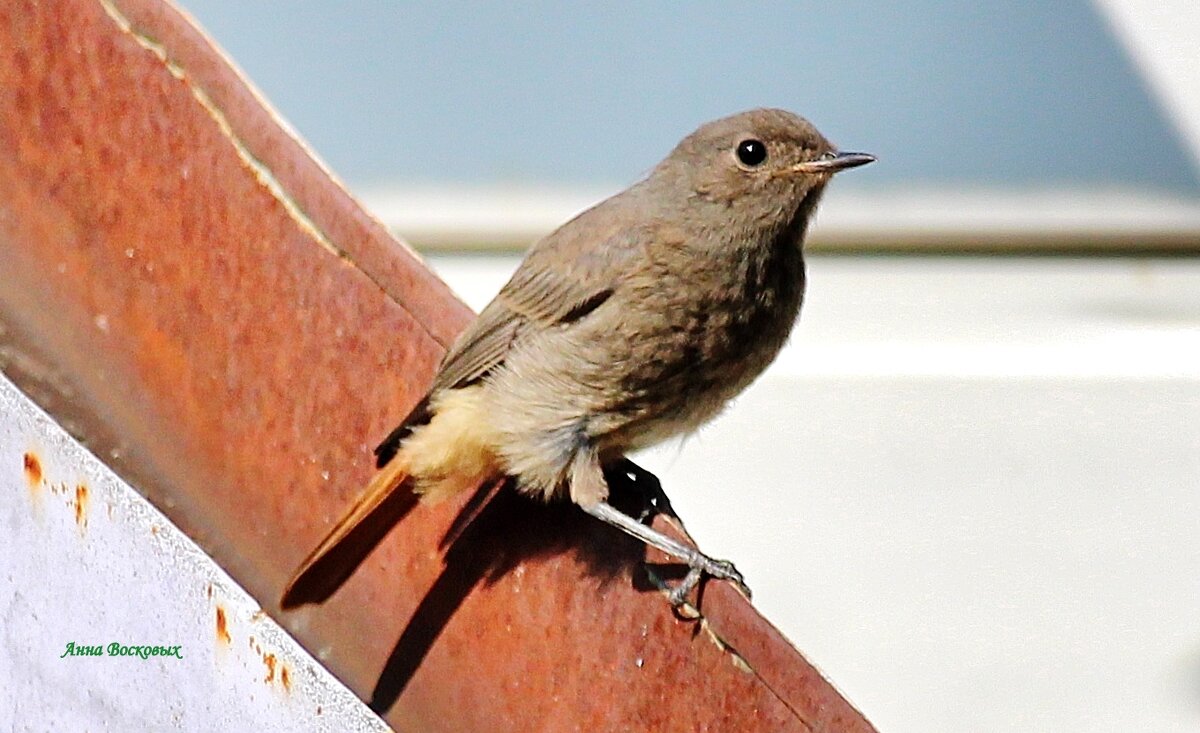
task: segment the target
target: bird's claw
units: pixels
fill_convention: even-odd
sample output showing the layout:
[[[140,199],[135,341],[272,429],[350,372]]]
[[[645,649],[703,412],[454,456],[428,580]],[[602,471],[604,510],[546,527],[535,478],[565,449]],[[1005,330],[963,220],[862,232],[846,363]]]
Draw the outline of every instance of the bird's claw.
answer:
[[[691,593],[699,584],[704,575],[720,580],[725,580],[735,584],[742,593],[749,599],[752,595],[750,589],[746,584],[742,575],[730,561],[722,560],[715,560],[704,555],[698,554],[689,565],[689,571],[682,581],[668,592],[668,599],[672,606],[678,607],[684,604]]]

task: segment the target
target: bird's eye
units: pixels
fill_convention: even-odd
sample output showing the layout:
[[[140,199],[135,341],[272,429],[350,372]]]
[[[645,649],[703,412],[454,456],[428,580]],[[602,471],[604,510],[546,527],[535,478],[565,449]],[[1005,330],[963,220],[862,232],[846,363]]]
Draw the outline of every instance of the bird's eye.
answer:
[[[828,161],[833,160],[837,157],[836,153],[832,151],[828,151],[821,155],[819,159],[824,161]]]
[[[736,154],[739,161],[744,165],[750,167],[756,167],[762,164],[767,158],[767,150],[765,145],[762,141],[754,139],[747,139],[738,144],[736,150]]]

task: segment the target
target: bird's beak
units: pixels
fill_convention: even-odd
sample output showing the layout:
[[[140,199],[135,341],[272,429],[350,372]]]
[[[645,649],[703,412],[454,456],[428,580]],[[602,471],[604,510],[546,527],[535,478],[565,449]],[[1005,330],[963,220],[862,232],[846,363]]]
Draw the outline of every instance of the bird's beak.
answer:
[[[806,162],[793,166],[792,170],[796,172],[814,174],[824,173],[831,174],[847,169],[865,165],[876,160],[875,156],[869,154],[856,152],[839,152],[830,157],[823,157],[816,160]]]

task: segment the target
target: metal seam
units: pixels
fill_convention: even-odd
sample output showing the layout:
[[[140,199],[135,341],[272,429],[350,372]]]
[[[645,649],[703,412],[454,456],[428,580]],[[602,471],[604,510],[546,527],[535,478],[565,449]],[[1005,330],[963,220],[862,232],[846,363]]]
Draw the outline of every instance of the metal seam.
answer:
[[[254,175],[256,179],[284,208],[289,217],[307,234],[323,248],[362,274],[411,319],[434,342],[446,349],[439,338],[377,279],[360,265],[349,253],[340,247],[308,216],[267,165],[255,156],[246,143],[237,135],[225,114],[203,88],[194,83],[181,64],[171,59],[163,45],[149,36],[138,31],[112,0],[97,0],[105,12],[119,29],[160,60],[170,74],[185,84],[192,95],[217,125],[222,134],[229,142],[240,159]]]

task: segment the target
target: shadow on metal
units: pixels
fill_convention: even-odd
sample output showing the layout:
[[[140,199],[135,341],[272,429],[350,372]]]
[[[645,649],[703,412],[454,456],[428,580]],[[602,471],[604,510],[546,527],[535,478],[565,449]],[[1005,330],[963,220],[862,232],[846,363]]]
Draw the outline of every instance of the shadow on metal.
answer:
[[[701,619],[679,618],[643,582],[645,549],[565,506],[535,506],[508,491],[469,506],[467,500],[414,510],[328,604],[282,615],[276,603],[288,575],[372,473],[370,448],[420,396],[445,347],[472,315],[421,262],[354,202],[179,10],[158,0],[65,0],[50,4],[15,0],[0,7],[0,364],[23,388],[194,538],[333,672],[402,731],[607,730],[871,731],[870,725],[732,588],[715,582],[706,587]]]

